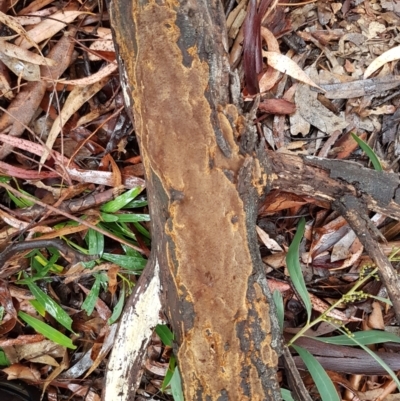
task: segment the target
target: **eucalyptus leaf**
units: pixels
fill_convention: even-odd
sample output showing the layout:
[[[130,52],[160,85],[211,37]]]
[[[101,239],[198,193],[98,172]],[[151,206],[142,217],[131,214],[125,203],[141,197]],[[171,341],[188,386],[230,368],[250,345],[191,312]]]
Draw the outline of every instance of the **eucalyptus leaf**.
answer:
[[[375,359],[377,363],[381,365],[386,371],[396,384],[399,390],[400,390],[400,382],[397,376],[389,366],[374,352],[365,345],[361,343],[355,338],[351,336],[350,337],[354,342],[368,353],[371,357]]]
[[[377,330],[369,330],[367,331],[361,331],[355,332],[350,335],[345,334],[343,335],[331,337],[311,337],[314,339],[325,343],[338,345],[355,346],[360,344],[365,345],[369,345],[388,342],[393,342],[400,343],[400,337],[393,333]]]
[[[307,350],[301,347],[296,345],[292,345],[303,361],[312,377],[317,388],[323,401],[342,401],[338,394],[332,381],[322,366],[314,356]]]

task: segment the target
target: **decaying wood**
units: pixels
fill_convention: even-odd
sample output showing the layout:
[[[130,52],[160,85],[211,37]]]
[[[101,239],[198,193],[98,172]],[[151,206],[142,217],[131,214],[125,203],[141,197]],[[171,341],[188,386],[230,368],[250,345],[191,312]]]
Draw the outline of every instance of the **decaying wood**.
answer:
[[[118,330],[115,339],[112,352],[108,362],[108,372],[102,396],[103,400],[135,400],[134,395],[140,383],[143,361],[146,355],[148,345],[154,328],[160,321],[159,315],[161,311],[159,266],[155,257],[147,266],[136,285],[134,294],[129,299],[125,307],[124,315],[119,324]]]
[[[265,151],[265,145],[259,140],[252,124],[253,115],[244,116],[234,99],[229,99],[229,68],[226,51],[224,17],[218,1],[204,0],[175,3],[152,3],[125,0],[111,2],[111,17],[119,61],[121,80],[128,112],[134,118],[145,169],[150,210],[152,217],[152,252],[144,278],[128,306],[119,330],[119,346],[114,349],[103,399],[132,400],[140,378],[139,369],[144,354],[145,336],[132,347],[128,358],[121,358],[125,340],[128,344],[133,334],[124,335],[127,319],[138,313],[141,299],[147,299],[158,269],[161,304],[176,335],[178,361],[186,400],[274,400],[280,398],[276,374],[278,356],[281,352],[279,331],[258,250],[255,229],[259,201],[265,193],[268,184],[273,188],[314,197],[321,201],[333,203],[344,215],[355,230],[361,235],[349,213],[352,209],[346,199],[355,199],[367,208],[394,218],[400,219],[400,208],[398,192],[399,178],[394,174],[376,172],[346,163]],[[379,265],[384,283],[388,284],[393,272],[377,255],[376,250],[364,241],[367,250]],[[299,376],[288,376],[299,399],[308,400]],[[148,321],[154,324],[158,321],[159,303],[149,312]],[[290,355],[285,348],[286,367],[294,368]],[[114,380],[114,376],[122,376],[122,380]]]
[[[377,171],[365,168],[358,164],[339,160],[331,160],[312,157],[302,158],[298,156],[280,153],[268,152],[273,171],[269,177],[271,186],[276,189],[281,189],[301,195],[312,196],[322,201],[329,201],[346,219],[351,227],[357,235],[371,258],[376,264],[379,269],[379,274],[387,290],[393,305],[398,323],[400,320],[400,301],[398,297],[399,280],[395,270],[377,242],[381,233],[373,226],[367,216],[367,208],[398,220],[400,219],[400,180],[398,174]]]
[[[257,246],[255,227],[259,199],[265,192],[267,168],[263,144],[259,145],[254,129],[229,101],[229,70],[225,38],[225,18],[219,1],[206,0],[200,1],[154,3],[121,0],[111,3],[111,15],[118,51],[126,103],[134,117],[146,174],[148,197],[152,222],[152,253],[149,262],[159,264],[164,309],[176,335],[178,362],[186,400],[270,400],[281,399],[276,374],[281,339]],[[121,390],[118,400],[133,399],[132,387]],[[241,148],[236,142],[242,137]]]
[[[379,245],[378,239],[383,236],[379,231],[372,223],[368,217],[365,208],[355,196],[346,195],[333,202],[333,207],[341,213],[360,240],[369,255],[375,263],[379,270],[379,274],[392,302],[394,311],[398,322],[400,322],[400,300],[398,296],[400,283],[397,274],[388,258]]]

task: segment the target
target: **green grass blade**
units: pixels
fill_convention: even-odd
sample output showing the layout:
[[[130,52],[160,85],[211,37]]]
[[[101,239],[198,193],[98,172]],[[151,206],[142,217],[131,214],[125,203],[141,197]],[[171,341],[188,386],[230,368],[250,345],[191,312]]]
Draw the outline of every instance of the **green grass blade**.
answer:
[[[27,284],[32,294],[35,298],[38,303],[59,323],[67,329],[72,332],[72,320],[70,316],[50,297],[39,288],[35,283],[28,279]]]
[[[172,347],[172,343],[174,338],[174,336],[173,332],[169,329],[167,325],[157,325],[155,329],[155,331],[160,338],[164,345]]]
[[[103,279],[102,275],[100,274],[96,274],[95,277],[95,281],[89,293],[86,298],[81,307],[84,311],[85,310],[89,317],[91,315],[94,309],[99,295],[100,289],[100,285]]]
[[[150,239],[151,237],[151,236],[148,230],[147,230],[139,223],[133,222],[135,223],[133,223],[135,227],[139,232],[140,233],[146,237],[146,238]]]
[[[332,381],[322,366],[314,356],[307,350],[301,347],[294,345],[292,345],[304,362],[308,370],[311,375],[323,401],[341,401],[341,400]]]
[[[393,342],[400,343],[400,337],[392,333],[387,332],[378,330],[372,330],[368,331],[361,331],[353,333],[350,335],[345,334],[339,336],[323,338],[325,337],[311,337],[314,339],[325,343],[337,345],[355,346],[360,344],[365,345],[369,345],[387,342]]]
[[[133,208],[138,208],[143,207],[148,205],[148,201],[147,200],[142,198],[143,199],[136,199],[130,202],[124,206],[124,209]]]
[[[125,213],[123,214],[118,214],[116,215],[118,219],[119,222],[130,223],[144,221],[150,221],[150,217],[149,214],[129,214]]]
[[[122,194],[115,199],[106,203],[101,207],[101,211],[105,212],[106,213],[114,213],[116,212],[128,204],[138,196],[142,190],[142,188],[140,187],[135,187],[137,188],[133,188]]]
[[[47,338],[56,343],[71,349],[76,349],[76,346],[72,342],[72,340],[60,332],[53,328],[47,324],[29,315],[22,311],[19,311],[18,316],[35,330]]]
[[[176,368],[176,360],[174,355],[171,355],[167,372],[165,376],[161,387],[161,391],[164,392],[170,383],[171,380],[173,375]]]
[[[108,320],[108,324],[110,325],[117,321],[119,318],[122,312],[124,306],[125,296],[125,288],[122,288],[120,293],[120,297],[117,303],[114,308],[112,315]]]
[[[174,401],[184,401],[184,396],[183,396],[181,379],[180,375],[179,370],[180,369],[176,368],[175,369],[170,382],[172,395],[174,399]]]
[[[308,292],[305,283],[299,260],[300,259],[299,252],[300,243],[304,233],[305,227],[305,219],[301,218],[298,225],[296,233],[290,246],[286,257],[286,261],[288,270],[293,284],[304,303],[306,309],[308,320],[309,321],[311,316],[312,306]]]
[[[103,259],[116,264],[130,271],[139,273],[143,270],[147,263],[147,260],[142,257],[133,257],[126,255],[121,255],[105,253],[102,255],[102,259]]]
[[[118,220],[118,216],[114,215],[116,214],[101,213],[101,218],[103,222],[110,223],[117,222]]]
[[[277,290],[276,289],[273,293],[273,299],[276,307],[276,311],[279,325],[282,333],[283,332],[284,316],[284,306],[282,294]]]
[[[295,401],[292,396],[292,394],[290,390],[285,389],[281,388],[281,395],[283,400],[286,401]]]
[[[87,241],[89,250],[89,255],[99,255],[99,257],[103,254],[104,250],[104,235],[95,230],[90,228],[88,231],[87,237]]]
[[[12,365],[11,364],[4,351],[0,348],[0,367],[8,366]]]
[[[39,314],[43,317],[45,317],[46,313],[46,311],[42,304],[35,299],[29,301],[30,303]]]
[[[351,133],[352,138],[356,141],[359,146],[365,153],[370,160],[373,166],[376,171],[383,171],[381,164],[378,158],[375,153],[369,145],[364,141],[356,135],[353,133]]]

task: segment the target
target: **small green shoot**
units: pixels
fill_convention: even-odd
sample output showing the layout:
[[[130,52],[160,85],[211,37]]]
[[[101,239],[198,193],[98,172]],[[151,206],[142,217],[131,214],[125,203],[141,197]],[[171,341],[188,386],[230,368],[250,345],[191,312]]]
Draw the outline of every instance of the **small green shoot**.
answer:
[[[71,349],[76,349],[76,346],[72,342],[72,340],[60,332],[43,322],[22,311],[19,311],[18,316],[20,318],[25,322],[31,326],[34,330],[50,340],[56,343]]]
[[[182,384],[180,375],[178,367],[176,367],[172,376],[170,383],[172,395],[174,399],[174,401],[184,401],[184,398],[182,388]]]
[[[105,286],[108,281],[108,278],[106,274],[102,273],[96,273],[92,275],[95,277],[95,282],[94,282],[90,291],[82,305],[82,309],[86,311],[87,315],[89,316],[92,314],[99,296],[100,290],[101,285]]]
[[[162,391],[166,390],[169,385],[171,388],[171,392],[175,401],[184,400],[182,390],[181,380],[178,368],[176,365],[176,360],[174,355],[172,355],[169,361],[169,365],[167,373],[162,384]],[[174,336],[173,332],[169,329],[167,325],[156,325],[155,331],[165,346],[172,347]]]
[[[173,332],[169,329],[167,325],[157,325],[155,329],[155,331],[160,338],[163,344],[166,346],[172,347],[172,343],[174,338],[174,336]]]
[[[273,293],[273,299],[276,307],[276,311],[279,325],[281,332],[283,332],[284,316],[284,306],[282,294],[277,290],[276,289]]]
[[[34,300],[30,300],[30,303],[39,314],[40,316],[45,317],[46,313],[46,309],[44,307],[40,302],[35,299]]]
[[[125,300],[125,289],[123,286],[120,292],[120,297],[117,303],[114,308],[113,312],[111,316],[108,320],[108,324],[111,325],[116,322],[119,318],[122,312],[124,306]]]
[[[148,203],[146,199],[142,197],[142,199],[136,199],[130,202],[124,206],[124,210],[125,209],[139,208],[144,207],[148,205]]]
[[[301,347],[294,345],[292,345],[304,362],[308,370],[311,375],[318,390],[323,401],[342,401],[338,394],[332,381],[324,369],[315,357],[307,350]]]
[[[165,376],[161,387],[161,391],[164,392],[165,392],[167,388],[170,384],[171,380],[176,369],[176,360],[174,355],[171,355],[167,372]]]
[[[304,303],[306,309],[308,322],[310,321],[312,309],[312,305],[306,286],[300,264],[299,259],[299,249],[300,245],[305,229],[305,220],[303,216],[299,222],[296,233],[290,246],[287,253],[286,260],[287,266],[292,282],[298,293]]]
[[[86,238],[87,244],[88,242],[89,251],[89,255],[99,255],[100,258],[104,251],[104,235],[95,230],[91,229],[89,229]]]
[[[356,135],[353,133],[351,133],[352,138],[356,141],[359,146],[365,153],[370,160],[373,166],[376,171],[383,171],[382,165],[381,164],[377,156],[371,147],[364,141]]]
[[[11,365],[11,364],[4,351],[0,348],[0,367],[6,367]]]
[[[285,389],[281,388],[281,395],[283,400],[286,401],[295,401],[292,396],[292,394],[290,390]]]

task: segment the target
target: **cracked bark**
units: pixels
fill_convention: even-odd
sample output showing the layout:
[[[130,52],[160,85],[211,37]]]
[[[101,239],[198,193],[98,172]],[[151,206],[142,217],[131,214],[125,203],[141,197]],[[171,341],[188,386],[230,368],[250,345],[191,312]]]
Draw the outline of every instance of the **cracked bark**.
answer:
[[[267,176],[266,157],[253,126],[230,101],[229,84],[229,66],[226,48],[225,18],[219,1],[207,0],[176,2],[156,2],[119,0],[111,3],[110,13],[117,47],[125,101],[130,113],[134,118],[146,175],[147,190],[152,224],[152,250],[149,265],[159,264],[162,305],[176,336],[178,362],[186,400],[280,400],[280,391],[276,375],[278,359],[281,349],[281,338],[257,245],[255,225],[259,200],[265,195]],[[130,379],[129,372],[123,372],[124,378],[131,383],[116,394],[118,400],[134,400],[134,379]]]

